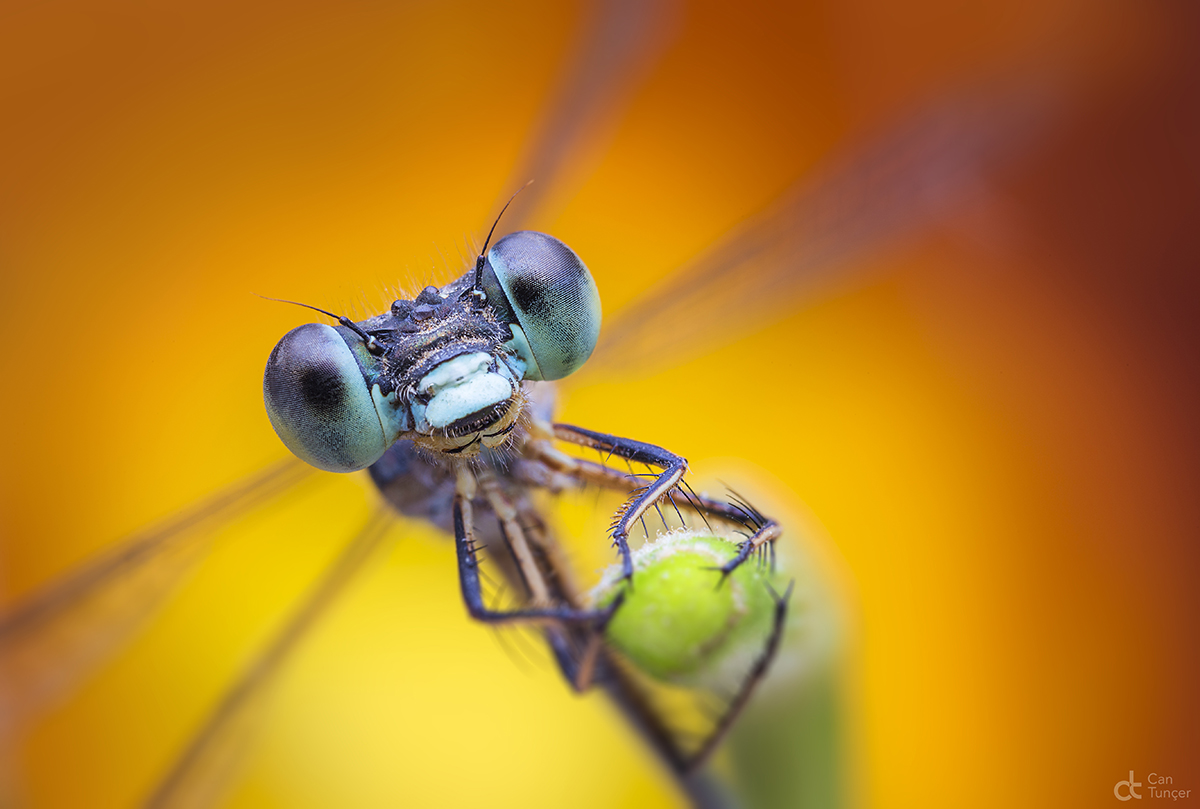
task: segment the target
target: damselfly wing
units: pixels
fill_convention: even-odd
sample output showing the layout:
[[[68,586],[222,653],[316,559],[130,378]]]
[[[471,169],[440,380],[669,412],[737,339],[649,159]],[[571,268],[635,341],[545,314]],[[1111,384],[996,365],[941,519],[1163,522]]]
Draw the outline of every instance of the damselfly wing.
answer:
[[[900,124],[892,141],[887,136],[865,164],[850,156],[840,169],[835,165],[823,180],[798,187],[775,208],[770,209],[681,279],[664,285],[651,304],[629,320],[619,320],[609,355],[614,367],[630,370],[630,363],[670,362],[677,348],[761,311],[779,310],[777,300],[794,300],[791,284],[799,268],[825,269],[843,264],[859,250],[877,244],[877,240],[921,229],[937,214],[939,207],[920,208],[908,191],[914,179],[935,178],[930,196],[942,206],[962,179],[995,155],[985,147],[995,139],[1005,145],[1012,142],[986,116],[976,125],[968,124],[957,142],[968,145],[963,163],[954,163],[955,150],[945,148],[931,132],[945,132],[946,123],[935,123],[931,131],[923,120],[941,121],[940,115],[950,114],[950,132],[954,133],[954,115],[964,108],[954,101]],[[698,406],[686,397],[654,400],[652,392],[646,394],[665,420],[673,413]],[[548,143],[564,140],[570,147],[574,140],[553,125],[556,115],[551,113]],[[917,131],[915,156],[900,143]],[[1016,117],[1006,108],[999,116],[1000,124],[1010,124]],[[725,300],[725,306],[707,309],[695,302]],[[819,236],[820,250],[807,254],[806,245]],[[187,377],[176,369],[176,385],[187,385]],[[534,178],[554,188],[552,178]],[[894,189],[888,187],[889,178],[899,178]],[[888,160],[896,160],[899,168],[891,171]],[[171,758],[165,751],[155,764]],[[628,417],[614,412],[615,422]],[[603,367],[605,354],[596,357]],[[743,297],[745,289],[757,293]]]

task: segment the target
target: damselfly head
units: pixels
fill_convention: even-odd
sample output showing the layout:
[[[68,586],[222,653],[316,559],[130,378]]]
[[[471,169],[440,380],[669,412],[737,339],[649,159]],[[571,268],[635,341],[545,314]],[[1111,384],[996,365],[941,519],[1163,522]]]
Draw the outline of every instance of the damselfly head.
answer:
[[[387,313],[354,324],[342,317],[339,325],[308,324],[288,332],[270,355],[264,379],[264,396],[269,417],[280,438],[301,459],[326,471],[349,472],[370,466],[399,438],[409,438],[431,452],[465,459],[510,441],[526,402],[521,382],[562,379],[582,366],[596,345],[601,319],[599,295],[588,269],[569,247],[551,236],[526,230],[501,238],[471,271],[441,289],[429,286],[412,300],[396,300]]]

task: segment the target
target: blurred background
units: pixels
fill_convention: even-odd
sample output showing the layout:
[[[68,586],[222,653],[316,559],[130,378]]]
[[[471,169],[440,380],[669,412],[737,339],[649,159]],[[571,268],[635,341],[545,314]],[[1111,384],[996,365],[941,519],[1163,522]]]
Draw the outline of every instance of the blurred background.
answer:
[[[927,111],[977,109],[1000,145],[933,190],[941,203],[897,233],[852,230],[864,249],[840,251],[828,281],[788,298],[761,291],[778,318],[707,315],[704,351],[572,387],[562,395],[562,420],[658,443],[688,456],[699,480],[727,479],[805,517],[842,620],[837,667],[838,735],[826,803],[877,806],[1099,806],[1130,770],[1200,791],[1198,592],[1200,443],[1197,337],[1200,188],[1200,15],[1191,3],[1062,0],[982,4],[839,1],[768,4],[685,3],[642,18],[628,58],[599,74],[610,81],[581,143],[519,220],[563,238],[598,277],[607,317],[813,175],[824,177]],[[546,126],[604,9],[556,3],[117,3],[6,3],[0,11],[0,269],[5,303],[0,491],[0,585],[8,605],[139,528],[286,454],[265,420],[260,393],[262,364],[278,337],[308,318],[259,294],[362,314],[463,268],[503,197],[541,168],[526,150]],[[683,799],[602,697],[574,698],[553,670],[519,665],[461,606],[451,545],[429,528],[403,523],[388,554],[321,625],[279,682],[230,806],[681,806]],[[127,807],[144,797],[233,675],[365,518],[376,497],[359,475],[310,482],[225,532],[185,586],[113,661],[26,726],[10,746],[13,799],[35,807]]]

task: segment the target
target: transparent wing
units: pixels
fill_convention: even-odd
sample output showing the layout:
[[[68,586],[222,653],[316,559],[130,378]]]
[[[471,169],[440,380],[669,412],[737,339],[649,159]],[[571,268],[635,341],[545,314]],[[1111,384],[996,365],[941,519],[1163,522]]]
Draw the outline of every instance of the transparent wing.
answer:
[[[195,504],[161,524],[146,529],[118,544],[115,548],[26,599],[0,617],[0,734],[12,731],[15,726],[70,689],[119,648],[149,618],[204,553],[220,527],[288,491],[314,471],[293,458],[253,474]]]
[[[762,329],[794,310],[801,300],[864,280],[858,270],[869,256],[934,227],[981,196],[988,173],[1001,166],[1048,129],[1050,106],[1044,89],[1015,88],[1003,93],[945,99],[906,118],[876,139],[840,154],[804,177],[765,210],[751,218],[605,323],[597,350],[572,385],[607,374],[627,375],[652,369],[656,364],[712,349],[751,328]]]
[[[269,642],[249,663],[216,704],[146,803],[147,809],[200,809],[217,804],[235,777],[254,724],[261,715],[264,701],[277,677],[301,643],[376,555],[393,521],[383,507],[377,509]]]
[[[591,173],[620,118],[619,113],[643,74],[650,68],[669,40],[679,5],[673,0],[600,0],[591,4],[580,23],[579,35],[553,95],[497,201],[492,218],[497,215],[513,191],[532,180],[533,184],[520,193],[505,214],[505,232],[527,227],[534,218],[548,218],[546,211],[561,205],[575,187]]]

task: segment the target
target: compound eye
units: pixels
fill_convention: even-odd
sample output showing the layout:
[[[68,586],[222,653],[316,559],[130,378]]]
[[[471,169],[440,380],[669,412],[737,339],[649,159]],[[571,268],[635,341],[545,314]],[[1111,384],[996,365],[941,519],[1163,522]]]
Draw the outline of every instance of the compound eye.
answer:
[[[264,378],[264,400],[272,426],[286,446],[301,459],[318,468],[334,472],[350,472],[369,466],[381,457],[389,444],[362,368],[346,340],[358,338],[352,334],[344,338],[339,330],[324,324],[308,324],[293,329],[280,340],[269,358]]]
[[[519,326],[524,335],[528,350],[517,339],[517,348],[527,366],[524,378],[534,380],[551,380],[563,378],[581,367],[594,350],[601,325],[601,309],[598,291],[588,269],[574,252],[561,241],[540,232],[524,231],[511,234],[498,241],[488,253],[484,274],[484,287],[489,302],[507,323]]]

